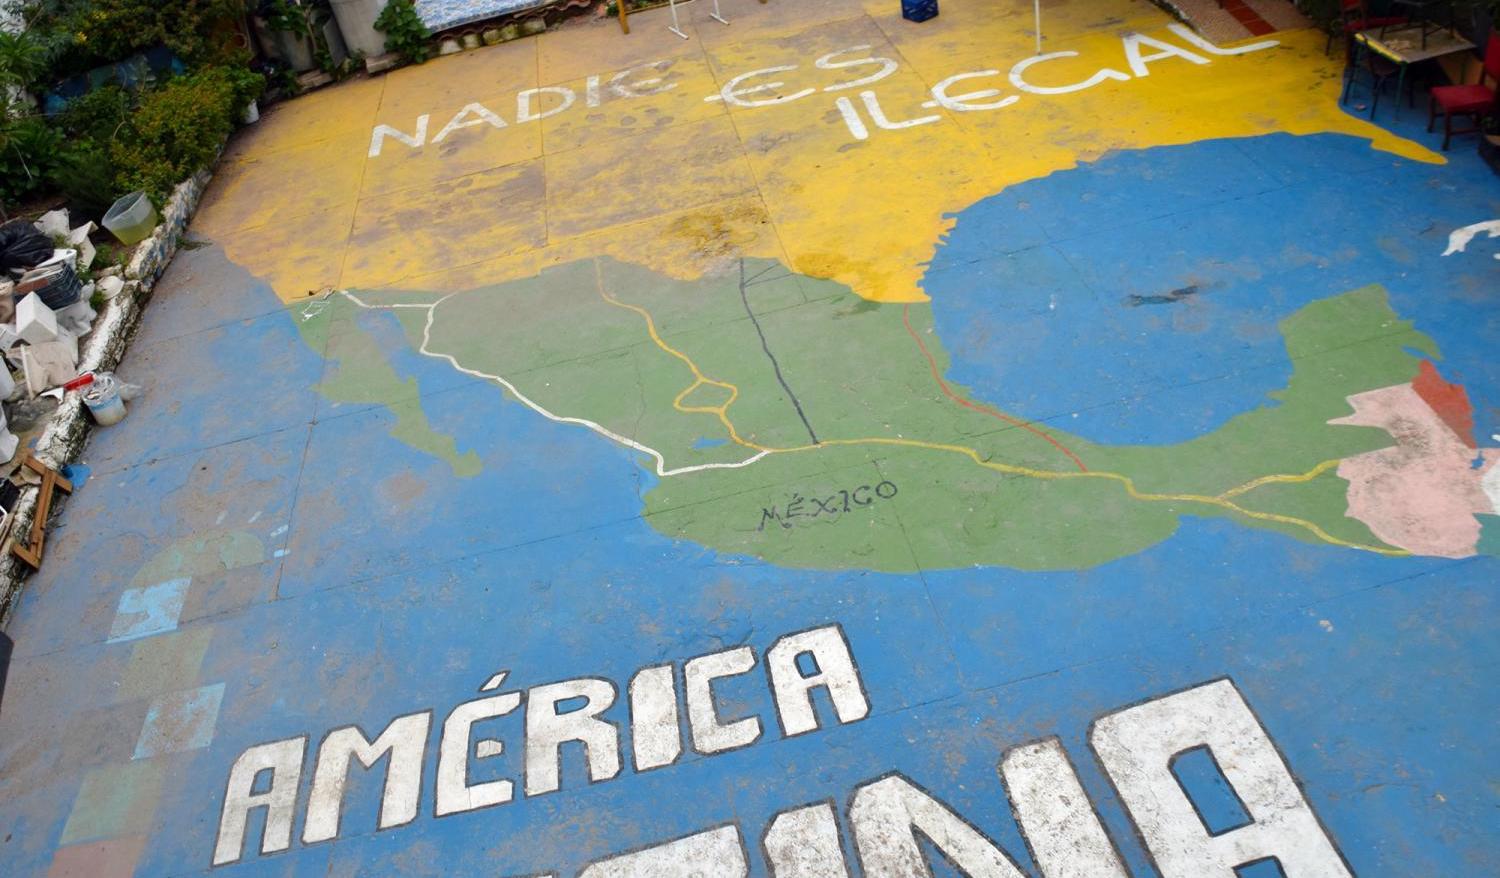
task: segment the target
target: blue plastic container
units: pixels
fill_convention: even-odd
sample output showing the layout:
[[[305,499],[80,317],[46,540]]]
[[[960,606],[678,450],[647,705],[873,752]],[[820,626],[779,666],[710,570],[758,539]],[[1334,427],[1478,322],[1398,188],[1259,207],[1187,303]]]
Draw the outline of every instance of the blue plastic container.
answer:
[[[905,19],[914,22],[922,22],[937,16],[939,12],[937,0],[902,0],[902,14]]]

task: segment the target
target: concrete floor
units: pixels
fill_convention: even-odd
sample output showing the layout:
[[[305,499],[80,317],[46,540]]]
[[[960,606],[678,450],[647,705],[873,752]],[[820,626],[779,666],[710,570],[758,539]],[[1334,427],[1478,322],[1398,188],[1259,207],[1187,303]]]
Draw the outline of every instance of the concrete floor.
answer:
[[[938,19],[910,25],[889,2],[723,0],[727,28],[702,0],[685,7],[687,41],[666,31],[663,12],[583,25],[326,89],[273,109],[233,141],[182,251],[161,283],[121,372],[147,388],[122,425],[98,431],[84,454],[88,469],[6,629],[18,646],[0,718],[0,862],[15,876],[569,876],[1114,875],[1239,878],[1493,874],[1500,863],[1488,753],[1496,732],[1494,583],[1500,580],[1500,339],[1499,184],[1465,138],[1441,156],[1418,111],[1385,102],[1373,122],[1339,107],[1340,65],[1310,30],[1217,47],[1140,1],[1051,3],[1038,62],[1028,3],[945,4]]]

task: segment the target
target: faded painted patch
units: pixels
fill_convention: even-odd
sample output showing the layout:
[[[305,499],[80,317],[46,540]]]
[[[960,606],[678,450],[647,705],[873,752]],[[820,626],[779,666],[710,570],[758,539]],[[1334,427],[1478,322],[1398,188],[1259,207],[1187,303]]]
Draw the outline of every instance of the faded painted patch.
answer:
[[[224,690],[224,684],[221,683],[159,696],[150,703],[133,758],[139,760],[162,755],[207,747],[212,741]]]
[[[175,630],[191,582],[191,578],[178,578],[139,588],[128,589],[121,595],[118,610],[110,629],[110,642],[126,641]]]

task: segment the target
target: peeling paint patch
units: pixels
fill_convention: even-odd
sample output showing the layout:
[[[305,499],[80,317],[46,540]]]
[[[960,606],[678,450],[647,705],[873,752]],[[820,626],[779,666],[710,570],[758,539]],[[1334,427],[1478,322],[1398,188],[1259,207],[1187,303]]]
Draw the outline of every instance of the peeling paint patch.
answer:
[[[122,642],[175,630],[191,580],[187,578],[178,578],[142,588],[127,589],[121,596],[116,615],[111,627],[109,642]]]
[[[133,758],[139,760],[159,755],[207,747],[212,741],[225,686],[220,683],[191,690],[169,693],[154,700],[149,708]]]

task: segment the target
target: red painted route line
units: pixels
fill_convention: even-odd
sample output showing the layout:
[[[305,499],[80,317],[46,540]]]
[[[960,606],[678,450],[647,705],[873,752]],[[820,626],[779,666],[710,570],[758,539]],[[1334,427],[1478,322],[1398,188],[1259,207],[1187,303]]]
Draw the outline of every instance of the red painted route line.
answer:
[[[909,303],[903,306],[903,322],[908,333],[916,343],[928,363],[932,376],[947,397],[965,408],[996,418],[1010,425],[1022,428],[1046,441],[1064,454],[1075,463],[1080,471],[1088,472],[1087,468],[1077,455],[1049,434],[1030,423],[1013,417],[991,407],[976,404],[953,393],[941,375],[936,361],[912,326],[909,319]]]

